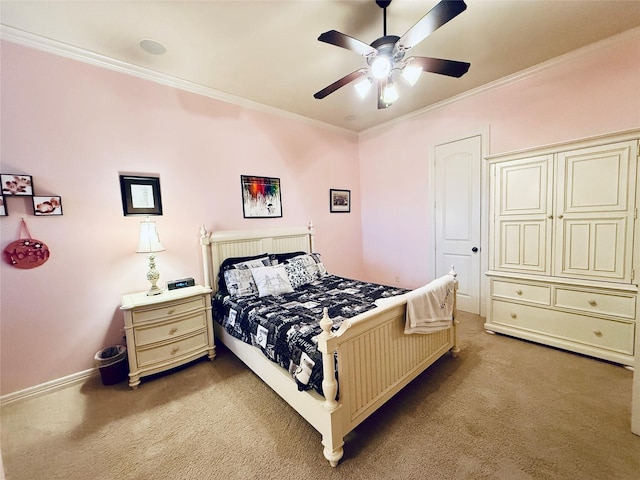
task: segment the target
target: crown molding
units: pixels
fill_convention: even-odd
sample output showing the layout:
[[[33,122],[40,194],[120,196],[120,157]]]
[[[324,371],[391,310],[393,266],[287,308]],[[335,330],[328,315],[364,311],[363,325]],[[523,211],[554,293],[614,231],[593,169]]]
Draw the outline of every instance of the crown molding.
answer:
[[[586,46],[569,52],[513,74],[488,83],[460,94],[381,124],[359,132],[359,137],[362,138],[379,132],[404,121],[421,116],[427,113],[485,92],[516,83],[558,66],[566,62],[572,61],[606,47],[640,36],[640,27],[636,27],[624,32],[593,43]]]
[[[125,62],[106,56],[5,25],[0,24],[0,39],[38,50],[114,71],[185,91],[256,111],[344,134],[348,134],[357,139],[357,133],[351,130],[336,126],[300,115],[216,90],[206,86]]]

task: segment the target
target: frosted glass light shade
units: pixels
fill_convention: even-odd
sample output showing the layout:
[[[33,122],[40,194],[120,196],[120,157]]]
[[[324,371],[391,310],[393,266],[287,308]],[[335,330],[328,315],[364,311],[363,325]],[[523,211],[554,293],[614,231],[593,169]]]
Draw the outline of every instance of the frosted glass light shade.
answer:
[[[396,101],[399,97],[398,91],[393,83],[388,83],[384,89],[382,95],[382,99],[385,104],[389,105]]]
[[[392,67],[392,63],[390,59],[384,55],[380,55],[375,58],[371,64],[371,74],[377,79],[382,79],[388,77],[391,72]]]
[[[364,76],[354,84],[354,87],[357,92],[361,98],[364,98],[370,89],[372,85],[372,82],[368,77]]]
[[[402,72],[402,76],[412,87],[416,84],[420,77],[422,72],[422,68],[418,66],[407,65],[403,68]]]

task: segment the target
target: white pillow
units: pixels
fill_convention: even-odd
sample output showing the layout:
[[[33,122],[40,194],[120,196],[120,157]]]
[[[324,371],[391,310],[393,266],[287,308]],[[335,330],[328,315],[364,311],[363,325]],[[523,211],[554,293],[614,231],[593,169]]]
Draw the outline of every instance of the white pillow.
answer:
[[[285,266],[280,265],[276,266],[268,266],[250,269],[258,289],[259,295],[261,297],[272,295],[281,295],[285,293],[290,293],[294,291],[284,267]]]
[[[264,266],[267,266],[271,264],[270,260],[271,259],[267,256],[261,258],[242,262],[236,263],[233,264],[233,268],[238,269],[247,269],[256,268]]]

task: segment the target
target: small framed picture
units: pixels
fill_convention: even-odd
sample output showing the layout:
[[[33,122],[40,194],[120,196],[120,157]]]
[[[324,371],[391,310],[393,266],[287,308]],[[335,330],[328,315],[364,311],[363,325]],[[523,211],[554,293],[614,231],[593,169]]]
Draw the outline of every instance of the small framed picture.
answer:
[[[336,189],[330,189],[330,212],[335,213],[339,212],[346,213],[350,212],[350,190]]]
[[[60,196],[41,196],[33,195],[33,203],[34,215],[39,216],[55,216],[62,215],[62,204]]]
[[[8,216],[8,212],[7,210],[6,203],[4,195],[0,195],[0,216]]]
[[[282,210],[280,180],[279,178],[252,176],[241,175],[242,198],[243,204],[243,212],[244,218],[265,218],[282,217]]]
[[[124,216],[141,215],[162,215],[162,207],[160,187],[160,181],[158,177],[148,177],[138,176],[120,175],[120,182]]]
[[[0,174],[0,179],[2,186],[2,194],[8,196],[33,196],[33,187],[32,178],[30,175],[14,174]]]

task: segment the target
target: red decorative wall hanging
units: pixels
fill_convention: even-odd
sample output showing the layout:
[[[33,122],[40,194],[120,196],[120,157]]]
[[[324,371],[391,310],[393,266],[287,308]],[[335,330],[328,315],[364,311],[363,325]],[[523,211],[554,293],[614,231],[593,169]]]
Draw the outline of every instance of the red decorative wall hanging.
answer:
[[[7,263],[17,268],[24,269],[29,269],[37,267],[45,263],[49,258],[50,252],[46,244],[40,240],[32,238],[25,221],[21,219],[20,239],[12,242],[4,249],[4,257]],[[27,237],[23,239],[22,234],[24,231]]]

